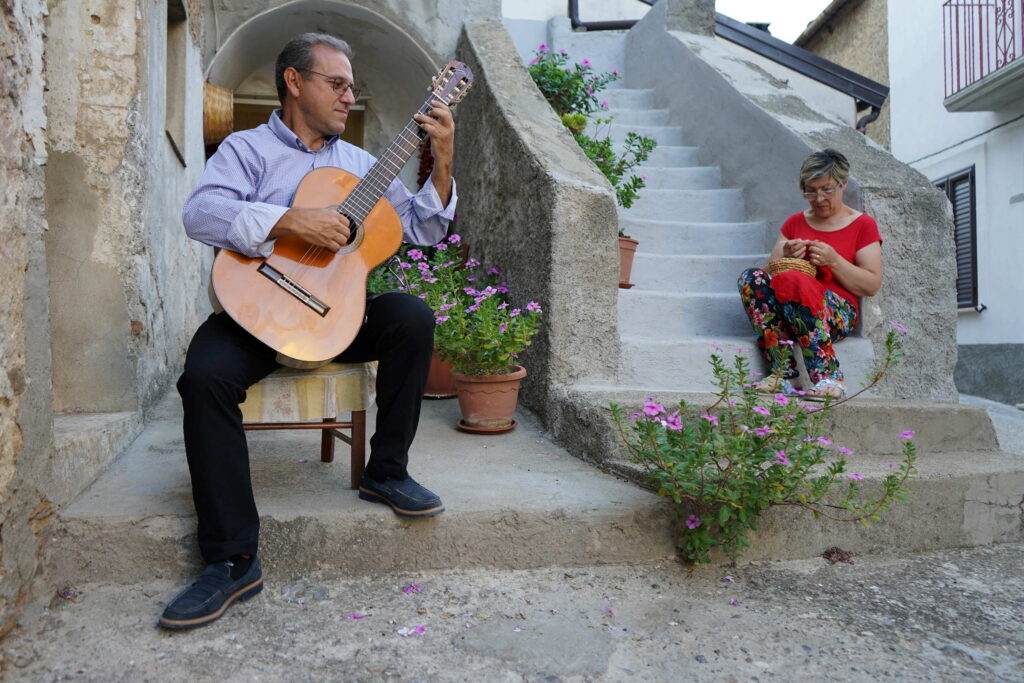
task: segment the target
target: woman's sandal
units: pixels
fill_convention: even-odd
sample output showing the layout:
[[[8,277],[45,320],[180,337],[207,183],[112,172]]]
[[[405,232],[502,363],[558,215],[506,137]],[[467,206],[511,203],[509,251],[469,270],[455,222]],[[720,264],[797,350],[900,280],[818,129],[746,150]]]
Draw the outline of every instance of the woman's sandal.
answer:
[[[774,394],[781,393],[788,396],[802,394],[794,386],[790,380],[776,375],[771,375],[754,386],[756,392],[762,394]]]
[[[805,400],[819,402],[823,402],[830,397],[834,401],[843,400],[847,395],[847,391],[844,385],[839,381],[829,378],[825,378],[820,380],[809,390],[804,395]]]

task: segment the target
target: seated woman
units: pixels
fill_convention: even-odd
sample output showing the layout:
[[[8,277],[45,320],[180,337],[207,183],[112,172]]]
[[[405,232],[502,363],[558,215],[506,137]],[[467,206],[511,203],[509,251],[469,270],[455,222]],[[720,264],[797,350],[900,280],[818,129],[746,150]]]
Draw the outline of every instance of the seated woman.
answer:
[[[799,344],[812,385],[805,397],[813,400],[840,399],[846,396],[842,373],[832,343],[847,337],[858,317],[858,296],[873,296],[881,287],[883,267],[880,237],[875,219],[846,205],[842,199],[849,173],[849,161],[840,153],[830,148],[809,156],[802,165],[799,179],[802,195],[809,201],[809,209],[789,217],[781,227],[779,239],[772,249],[770,259],[783,257],[805,259],[818,269],[815,278],[795,269],[771,275],[759,268],[748,269],[740,277],[738,283],[742,302],[755,330],[758,346],[765,355],[771,375],[757,386],[757,391],[792,393],[796,390],[792,382],[798,375],[792,345]]]

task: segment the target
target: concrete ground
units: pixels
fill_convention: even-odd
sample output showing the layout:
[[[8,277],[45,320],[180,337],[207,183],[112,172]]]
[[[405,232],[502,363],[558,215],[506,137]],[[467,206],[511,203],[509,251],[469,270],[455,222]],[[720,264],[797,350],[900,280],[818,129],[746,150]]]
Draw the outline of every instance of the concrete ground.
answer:
[[[498,473],[507,490],[475,491],[464,485],[442,489],[450,511],[431,521],[401,522],[384,507],[359,502],[347,488],[345,461],[321,467],[307,437],[284,433],[255,437],[254,467],[260,504],[268,523],[264,593],[230,609],[222,620],[194,632],[166,633],[155,626],[160,611],[194,572],[194,541],[175,405],[170,400],[123,457],[67,510],[53,547],[55,568],[40,580],[40,599],[26,606],[18,629],[0,643],[0,679],[16,681],[395,680],[399,681],[840,680],[1024,680],[1024,543],[909,555],[853,556],[853,565],[816,559],[706,566],[693,571],[664,558],[671,546],[665,502],[628,483],[588,467],[554,445],[529,414],[521,414],[519,429],[501,437],[472,437],[451,430],[454,402],[426,403],[415,469],[431,485],[463,481],[473,471]],[[1024,413],[987,405],[1003,448],[1014,453],[1024,431]],[[310,532],[307,508],[320,509],[316,536],[333,542],[310,548],[288,536]],[[388,543],[394,557],[374,567]],[[819,553],[818,538],[803,537]]]
[[[823,559],[728,567],[703,567],[691,572],[673,563],[592,568],[439,571],[350,577],[319,573],[288,582],[269,577],[262,595],[231,608],[221,620],[194,632],[167,633],[154,626],[159,610],[180,587],[164,579],[123,586],[111,581],[68,587],[37,604],[35,618],[0,644],[0,674],[5,680],[166,681],[752,681],[785,680],[900,681],[1024,680],[1024,544],[896,557],[857,557],[831,565]]]

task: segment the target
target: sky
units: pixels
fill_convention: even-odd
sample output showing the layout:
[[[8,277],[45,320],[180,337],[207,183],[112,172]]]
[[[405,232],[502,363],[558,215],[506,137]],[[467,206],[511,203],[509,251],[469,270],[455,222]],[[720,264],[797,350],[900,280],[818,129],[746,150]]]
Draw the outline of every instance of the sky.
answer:
[[[716,10],[720,13],[742,22],[770,22],[769,30],[772,35],[787,42],[795,40],[806,27],[808,23],[812,21],[830,4],[830,0],[716,0]]]

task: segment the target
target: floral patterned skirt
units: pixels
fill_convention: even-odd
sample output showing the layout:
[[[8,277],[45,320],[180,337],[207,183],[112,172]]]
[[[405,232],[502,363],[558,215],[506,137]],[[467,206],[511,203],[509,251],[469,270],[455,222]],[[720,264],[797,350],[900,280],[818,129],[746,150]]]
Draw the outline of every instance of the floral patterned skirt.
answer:
[[[757,344],[764,355],[771,372],[788,379],[795,378],[799,375],[792,346],[799,345],[810,380],[814,383],[826,378],[842,381],[843,377],[833,346],[834,342],[844,339],[856,323],[857,311],[851,303],[831,290],[825,290],[824,304],[817,316],[810,308],[799,303],[778,301],[771,286],[771,275],[759,268],[751,268],[741,274],[737,283],[743,305],[757,336]]]

